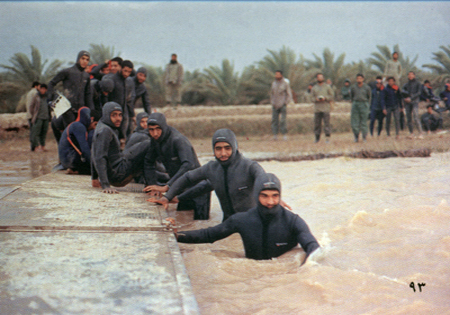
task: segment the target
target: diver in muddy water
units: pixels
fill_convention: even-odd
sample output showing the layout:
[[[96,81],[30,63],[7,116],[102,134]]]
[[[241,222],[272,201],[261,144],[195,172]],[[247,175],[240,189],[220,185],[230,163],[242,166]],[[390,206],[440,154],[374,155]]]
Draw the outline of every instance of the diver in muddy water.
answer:
[[[220,224],[209,228],[190,231],[184,231],[176,233],[177,241],[183,243],[214,243],[215,241],[223,239],[235,233],[239,233],[243,241],[246,257],[258,260],[269,259],[280,256],[300,244],[306,254],[303,264],[311,253],[320,247],[316,239],[312,234],[306,222],[299,216],[284,208],[280,205],[281,195],[281,184],[278,178],[274,174],[268,173],[263,173],[256,179],[253,199],[255,200],[256,206],[245,212],[238,213],[232,216]],[[174,223],[173,219],[169,220]]]
[[[86,107],[79,108],[77,120],[69,125],[62,134],[58,148],[59,158],[62,166],[66,169],[68,174],[80,174],[91,175],[91,147],[94,130],[100,118],[100,113],[97,112]]]
[[[90,75],[85,70],[89,63],[90,57],[90,53],[83,50],[78,53],[76,63],[74,66],[61,70],[50,82],[48,85],[48,100],[51,101],[55,100],[57,96],[54,92],[54,89],[57,84],[62,81],[63,87],[63,95],[67,98],[71,105],[71,109],[70,109],[62,115],[63,117],[64,128],[68,126],[71,122],[75,121],[78,109],[84,106],[94,109],[92,102],[90,84]]]
[[[204,189],[215,190],[223,212],[223,221],[234,214],[240,212],[244,212],[255,206],[255,204],[252,194],[255,181],[257,177],[265,173],[264,169],[256,162],[242,156],[239,151],[235,134],[230,129],[219,129],[214,134],[212,140],[212,144],[215,160],[208,163],[201,167],[186,173],[168,187],[161,187],[153,186],[148,188],[148,190],[154,190],[167,193],[161,199],[150,198],[149,201],[161,204],[167,209],[169,201],[179,200],[183,198],[183,195],[178,195],[187,188],[207,180]]]
[[[129,183],[134,177],[142,173],[144,158],[147,151],[150,145],[150,140],[139,143],[122,152],[120,149],[120,142],[118,136],[123,117],[122,107],[118,104],[114,102],[107,102],[103,108],[102,117],[97,126],[94,133],[91,152],[92,156],[92,187],[101,187],[103,193],[118,193],[118,191],[110,187],[111,185],[119,187],[122,187]]]
[[[148,128],[151,138],[151,145],[144,162],[144,175],[147,186],[143,190],[153,195],[157,195],[168,190],[174,183],[188,171],[201,167],[195,151],[189,140],[177,130],[167,124],[165,116],[160,113],[152,113],[148,118]],[[210,205],[210,195],[211,189],[208,183],[205,181],[196,186],[179,196],[177,210],[194,210],[194,220],[205,220],[209,219]],[[158,161],[163,164],[170,178],[163,186],[158,186],[157,165]]]

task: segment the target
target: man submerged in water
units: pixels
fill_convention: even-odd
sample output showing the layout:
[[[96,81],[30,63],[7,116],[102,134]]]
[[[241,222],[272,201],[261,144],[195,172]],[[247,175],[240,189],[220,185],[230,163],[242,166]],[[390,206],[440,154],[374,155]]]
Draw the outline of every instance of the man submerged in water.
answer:
[[[280,256],[300,244],[307,255],[301,265],[303,265],[310,254],[320,247],[316,239],[310,231],[308,226],[304,220],[297,215],[280,206],[281,194],[281,184],[278,178],[273,174],[265,173],[257,177],[255,184],[254,196],[257,204],[257,206],[245,212],[236,213],[220,224],[209,228],[197,230],[180,232],[176,234],[178,242],[185,243],[212,243],[225,238],[235,233],[239,233],[242,239],[245,250],[245,257],[258,260],[269,259]],[[173,219],[169,220],[174,223]]]

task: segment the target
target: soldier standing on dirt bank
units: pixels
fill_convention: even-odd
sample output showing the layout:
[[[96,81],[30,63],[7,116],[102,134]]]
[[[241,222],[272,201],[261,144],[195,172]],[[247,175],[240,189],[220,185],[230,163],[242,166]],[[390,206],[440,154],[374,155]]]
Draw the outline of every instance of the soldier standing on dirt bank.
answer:
[[[277,70],[275,73],[275,79],[272,84],[270,94],[270,99],[272,106],[272,121],[271,126],[274,140],[277,140],[277,135],[279,130],[283,136],[283,140],[288,140],[286,135],[287,131],[286,121],[287,105],[293,101],[291,89],[288,82],[284,78],[281,70]],[[281,113],[281,122],[279,117]]]
[[[322,73],[318,73],[316,76],[317,82],[313,87],[311,91],[311,97],[314,104],[314,123],[315,143],[319,142],[322,129],[322,119],[324,122],[324,130],[326,137],[326,141],[328,144],[331,133],[330,117],[331,105],[334,99],[334,93],[331,87],[327,84],[325,84],[324,77]]]
[[[180,91],[182,82],[184,77],[184,72],[183,67],[177,60],[177,54],[172,54],[171,59],[169,63],[166,67],[164,77],[166,88],[166,101],[167,105],[171,104],[174,108],[181,103],[181,95]]]
[[[354,142],[358,142],[360,132],[362,135],[364,143],[368,132],[368,127],[367,123],[368,117],[370,111],[371,91],[370,87],[364,83],[364,75],[359,73],[356,77],[357,83],[351,86],[351,98],[352,102],[351,115],[351,125],[354,135]]]

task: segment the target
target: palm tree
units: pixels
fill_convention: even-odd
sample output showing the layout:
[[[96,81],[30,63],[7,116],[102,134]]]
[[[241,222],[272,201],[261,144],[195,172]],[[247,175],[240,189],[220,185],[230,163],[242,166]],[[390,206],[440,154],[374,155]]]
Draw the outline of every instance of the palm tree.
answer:
[[[12,66],[1,64],[0,67],[8,70],[5,79],[15,84],[23,86],[24,90],[28,90],[31,85],[34,81],[47,82],[56,74],[64,62],[57,59],[53,61],[46,67],[48,60],[43,61],[39,50],[35,47],[31,45],[31,61],[25,53],[17,53],[8,60],[12,65]]]
[[[47,67],[48,59],[43,62],[39,50],[35,47],[31,45],[31,61],[25,53],[17,53],[8,60],[13,66],[1,64],[0,67],[1,67],[7,70],[2,76],[0,87],[1,95],[2,93],[1,111],[6,112],[11,112],[13,108],[19,111],[24,110],[25,106],[25,94],[30,89],[33,82],[36,81],[43,83],[49,82],[51,78],[54,77],[64,62],[57,60],[53,60]]]
[[[274,79],[274,74],[276,70],[281,70],[285,78],[289,79],[291,88],[297,92],[307,87],[307,79],[305,79],[306,71],[303,62],[303,57],[298,58],[295,52],[290,48],[283,46],[279,51],[267,50],[269,54],[264,56],[262,60],[256,63],[257,67],[252,66],[245,69],[243,75],[247,76],[246,80],[244,80],[246,86],[245,88],[247,97],[250,97],[250,103],[259,103],[268,99],[271,84]]]
[[[429,64],[425,64],[422,66],[432,70],[433,74],[437,76],[436,81],[442,84],[446,82],[450,77],[450,45],[446,46],[440,46],[441,51],[435,52],[433,53],[434,57],[432,59],[438,62],[440,65]]]
[[[344,64],[345,53],[340,54],[335,61],[334,55],[329,48],[325,48],[322,54],[322,58],[315,54],[313,54],[315,60],[305,59],[304,62],[305,67],[313,76],[320,72],[323,74],[326,79],[330,79],[336,85],[343,85],[345,78],[342,72]]]
[[[113,46],[112,47],[101,44],[100,45],[91,43],[90,45],[89,52],[91,54],[90,61],[93,64],[101,64],[108,60],[109,60],[117,56],[120,56],[120,52],[116,54],[115,55],[115,50]]]
[[[402,67],[402,71],[401,82],[405,83],[407,79],[407,73],[411,71],[416,71],[418,70],[415,64],[418,58],[417,54],[412,60],[408,57],[404,57],[403,53],[401,52],[398,43],[393,48],[392,52],[386,45],[382,46],[383,45],[377,45],[379,52],[375,52],[371,54],[372,56],[367,59],[367,63],[371,66],[375,67],[377,71],[377,75],[382,75],[386,66],[387,61],[390,60],[393,52],[397,52],[399,56],[398,55],[398,59]]]
[[[217,102],[223,105],[233,105],[238,103],[239,95],[241,91],[240,86],[240,81],[239,74],[234,71],[234,65],[227,59],[222,60],[222,67],[215,66],[211,66],[205,69],[204,70],[206,79],[207,79],[205,87],[208,98]]]

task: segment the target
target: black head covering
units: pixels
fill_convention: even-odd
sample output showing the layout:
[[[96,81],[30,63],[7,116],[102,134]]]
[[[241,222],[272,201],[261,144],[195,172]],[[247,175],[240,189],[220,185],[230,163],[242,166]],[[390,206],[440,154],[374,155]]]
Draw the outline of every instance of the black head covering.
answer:
[[[143,73],[146,77],[147,75],[147,69],[144,67],[140,67],[137,71],[137,73]]]
[[[109,93],[113,91],[114,89],[114,81],[104,76],[99,83],[100,87],[103,92],[107,92]]]
[[[79,60],[82,58],[80,57],[87,56],[90,58],[90,53],[87,51],[83,50],[79,52],[77,57],[76,64],[79,64]]]
[[[168,124],[167,124],[165,116],[161,113],[152,113],[149,117],[147,123],[149,125],[157,125],[161,127],[162,131],[162,135],[158,138],[157,142],[162,142],[165,138],[169,136],[170,132]]]
[[[281,183],[277,176],[271,173],[264,173],[256,178],[254,188],[254,197],[256,198],[257,208],[258,211],[262,217],[269,217],[275,215],[282,208],[279,204],[270,209],[262,205],[259,201],[259,195],[261,191],[266,190],[277,190],[280,194],[280,201],[281,199]]]
[[[140,113],[136,115],[136,127],[135,132],[139,132],[145,130],[143,129],[147,130],[146,128],[142,128],[140,124],[141,120],[146,117],[149,117],[147,113],[145,112],[140,112]]]
[[[101,121],[112,128],[117,129],[118,129],[112,122],[110,116],[113,111],[119,111],[123,113],[122,107],[117,103],[115,102],[108,102],[103,106],[102,111],[102,118],[99,120]]]
[[[220,129],[215,132],[213,136],[212,141],[213,152],[214,152],[214,148],[216,143],[221,142],[225,142],[229,144],[232,148],[232,154],[228,160],[226,161],[221,161],[217,159],[216,160],[221,164],[225,166],[226,166],[232,163],[238,153],[238,146],[235,134],[229,129]]]

